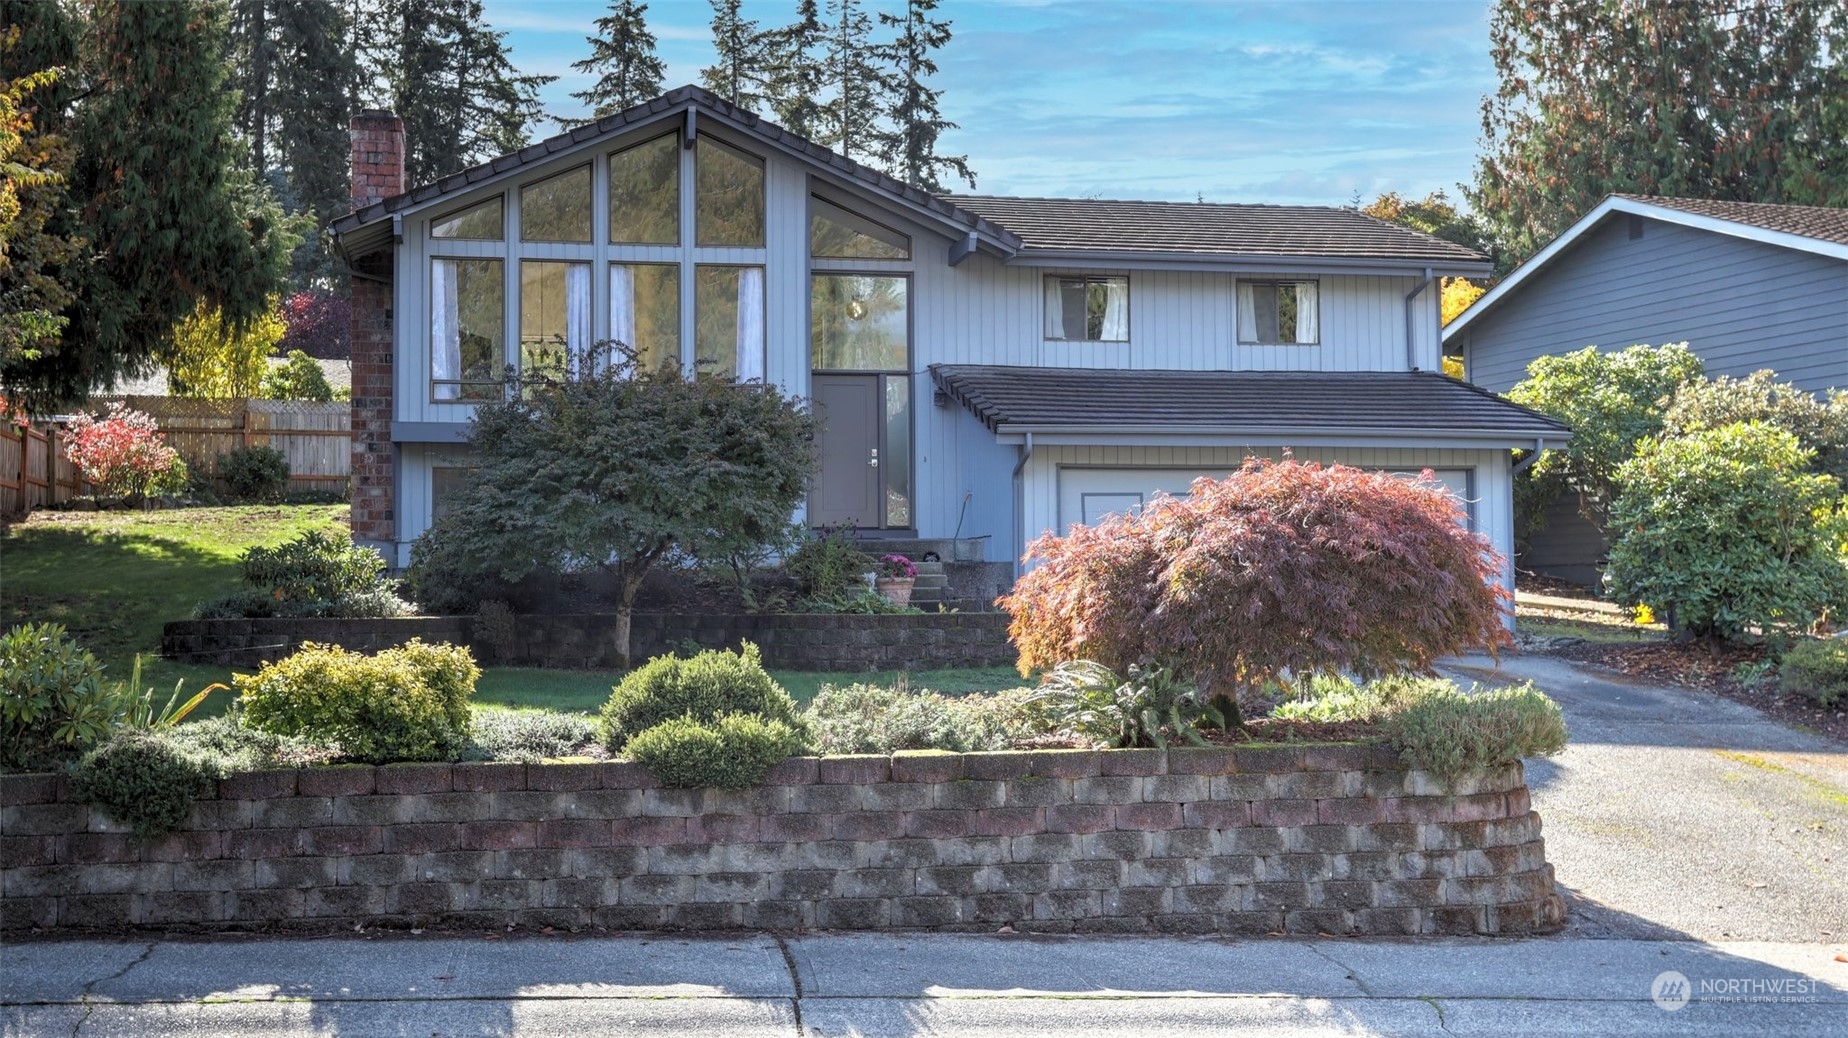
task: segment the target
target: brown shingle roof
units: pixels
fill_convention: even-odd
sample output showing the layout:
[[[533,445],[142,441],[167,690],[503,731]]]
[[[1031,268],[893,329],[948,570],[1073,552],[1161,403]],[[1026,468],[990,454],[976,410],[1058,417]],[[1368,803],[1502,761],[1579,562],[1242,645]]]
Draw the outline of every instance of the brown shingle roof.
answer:
[[[1838,208],[1636,195],[1620,195],[1640,202],[1693,214],[1848,246],[1848,208]]]
[[[1018,234],[1028,249],[1042,249],[1222,255],[1404,260],[1480,264],[1488,260],[1471,249],[1345,208],[1302,206],[1031,198],[961,195],[950,197],[959,207],[986,217]]]
[[[1570,431],[1560,422],[1474,386],[1431,372],[1265,372],[1089,369],[933,364],[929,370],[938,387],[970,410],[993,432],[1012,432],[1056,428],[1130,429],[1246,433],[1394,435],[1453,435],[1461,439],[1505,436],[1514,440],[1564,440]]]

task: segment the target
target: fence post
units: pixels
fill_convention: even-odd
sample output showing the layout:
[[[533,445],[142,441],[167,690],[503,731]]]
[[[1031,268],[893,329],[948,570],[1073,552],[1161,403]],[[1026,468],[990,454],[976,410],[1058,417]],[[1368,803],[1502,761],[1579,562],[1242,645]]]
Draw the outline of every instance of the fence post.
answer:
[[[58,476],[57,431],[55,424],[48,424],[46,431],[47,507],[55,507],[59,502],[60,482]]]

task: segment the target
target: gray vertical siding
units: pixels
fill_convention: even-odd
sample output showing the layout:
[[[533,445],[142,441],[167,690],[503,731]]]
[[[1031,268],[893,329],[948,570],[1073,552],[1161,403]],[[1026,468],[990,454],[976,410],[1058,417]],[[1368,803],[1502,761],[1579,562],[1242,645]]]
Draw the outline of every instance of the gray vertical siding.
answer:
[[[1527,364],[1539,356],[1572,351],[1590,345],[1616,350],[1635,343],[1686,342],[1705,362],[1708,374],[1741,376],[1766,367],[1810,391],[1848,387],[1848,262],[1645,218],[1643,238],[1630,241],[1628,217],[1615,214],[1519,287],[1512,295],[1465,330],[1465,355],[1470,381],[1502,393],[1524,378]]]

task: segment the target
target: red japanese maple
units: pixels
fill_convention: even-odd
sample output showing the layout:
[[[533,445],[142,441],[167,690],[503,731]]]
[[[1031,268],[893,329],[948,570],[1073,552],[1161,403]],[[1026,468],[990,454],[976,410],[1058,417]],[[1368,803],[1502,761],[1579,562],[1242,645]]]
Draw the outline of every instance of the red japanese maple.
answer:
[[[137,503],[150,491],[163,490],[184,477],[184,465],[177,451],[165,443],[154,418],[118,402],[111,404],[107,415],[100,419],[85,414],[72,421],[65,444],[66,456],[103,497],[121,497]]]

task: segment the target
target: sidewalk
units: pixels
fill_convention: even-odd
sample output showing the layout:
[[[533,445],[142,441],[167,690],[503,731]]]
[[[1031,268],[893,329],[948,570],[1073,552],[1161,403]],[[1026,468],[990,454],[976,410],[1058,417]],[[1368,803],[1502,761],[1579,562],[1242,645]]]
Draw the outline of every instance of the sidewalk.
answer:
[[[234,937],[148,941],[20,941],[0,947],[0,1033],[8,1036],[219,1035],[568,1035],[695,1034],[704,1036],[1117,1035],[1551,1035],[1572,1036],[1839,1035],[1848,1016],[1848,964],[1833,960],[1844,948],[1818,944],[1722,944],[1586,939],[1381,941],[1326,939],[1046,938],[938,935],[736,935],[728,938],[407,935],[320,938]],[[1694,1000],[1673,1013],[1652,1002],[1651,982],[1669,969],[1687,976]],[[1699,994],[1721,982],[1738,998],[1785,991],[1806,1002],[1715,1002]]]

